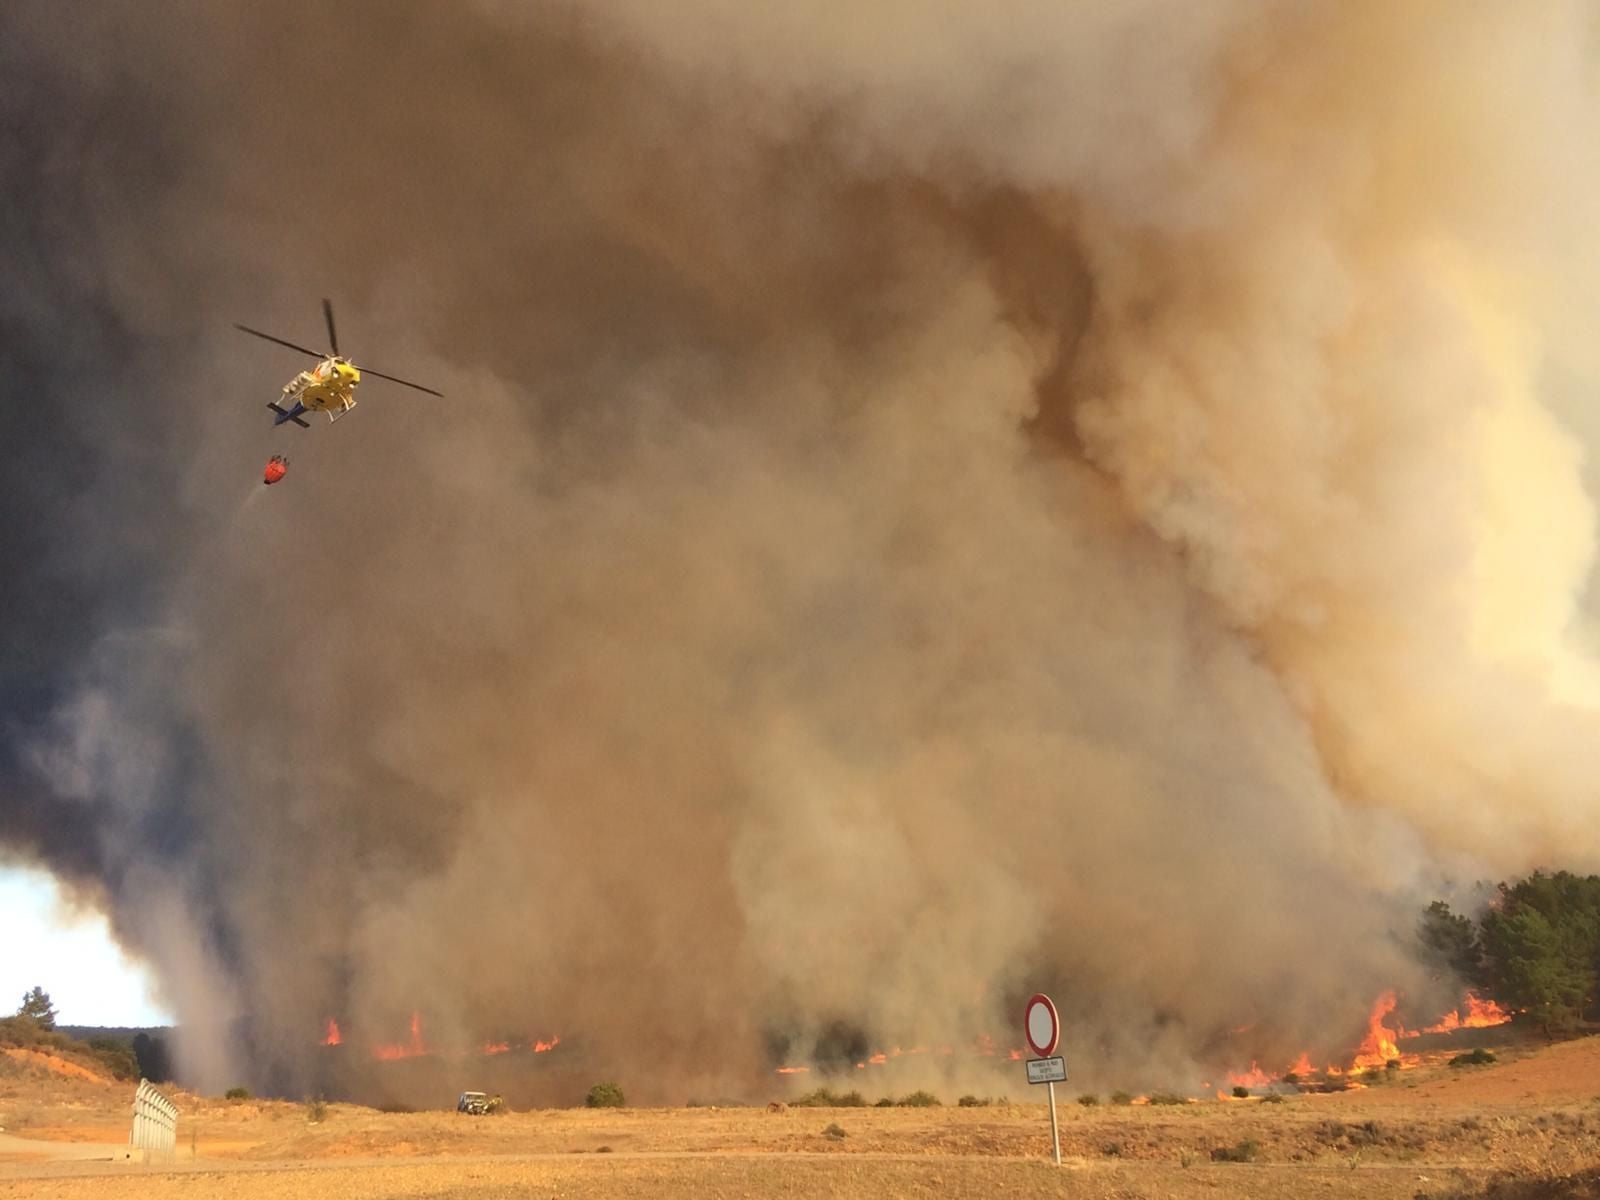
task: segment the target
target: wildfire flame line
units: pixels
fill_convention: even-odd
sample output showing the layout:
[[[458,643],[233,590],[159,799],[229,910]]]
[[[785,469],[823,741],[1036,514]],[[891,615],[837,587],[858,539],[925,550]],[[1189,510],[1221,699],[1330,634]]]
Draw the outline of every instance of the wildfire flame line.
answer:
[[[1426,1034],[1447,1033],[1464,1028],[1484,1028],[1507,1023],[1513,1015],[1492,1001],[1481,999],[1471,992],[1465,993],[1464,1004],[1423,1029],[1411,1030],[1391,1017],[1398,1006],[1398,995],[1388,989],[1376,998],[1368,1015],[1367,1032],[1346,1066],[1328,1064],[1321,1073],[1338,1078],[1371,1068],[1382,1068],[1395,1061],[1404,1066],[1416,1064],[1418,1055],[1402,1053],[1399,1042]],[[1228,1082],[1235,1087],[1267,1087],[1288,1075],[1307,1077],[1317,1074],[1308,1052],[1302,1052],[1286,1070],[1274,1075],[1253,1060],[1248,1070],[1228,1073]],[[896,1048],[876,1052],[853,1065],[858,1070],[883,1065],[896,1058],[934,1053],[951,1056],[955,1048],[946,1045],[933,1049],[919,1045],[908,1049]],[[973,1043],[973,1053],[983,1057],[1001,1056],[991,1035],[980,1035]],[[786,1064],[775,1069],[778,1075],[806,1074],[812,1069],[807,1065]],[[1022,1061],[1025,1056],[1021,1049],[1012,1049],[1003,1053],[1008,1062]],[[1246,1025],[1232,1031],[1236,1034],[1246,1033],[1255,1026]]]
[[[1398,996],[1390,989],[1376,999],[1369,1015],[1367,1033],[1348,1066],[1327,1065],[1323,1073],[1336,1077],[1397,1062],[1403,1066],[1416,1064],[1417,1056],[1402,1053],[1398,1042],[1427,1034],[1446,1033],[1465,1028],[1487,1028],[1508,1022],[1513,1015],[1492,1001],[1482,1000],[1470,991],[1465,996],[1466,1017],[1461,1016],[1461,1008],[1446,1014],[1436,1023],[1419,1030],[1409,1030],[1396,1020],[1391,1028],[1386,1022],[1398,1004]],[[1276,1077],[1268,1074],[1253,1060],[1248,1071],[1229,1073],[1228,1080],[1233,1086],[1263,1087],[1286,1075],[1307,1076],[1315,1073],[1308,1053],[1303,1052],[1284,1073]]]
[[[375,1057],[384,1061],[389,1061],[424,1056],[430,1053],[423,1039],[420,1015],[413,1012],[410,1025],[410,1042],[405,1044],[388,1044],[375,1046],[373,1052]]]
[[[410,1022],[410,1036],[407,1042],[376,1044],[372,1046],[372,1056],[379,1061],[392,1061],[430,1055],[435,1053],[424,1038],[420,1013],[413,1013]],[[507,1041],[486,1041],[477,1048],[485,1057],[508,1053],[515,1048],[515,1043]],[[326,1032],[321,1043],[326,1046],[339,1046],[345,1041],[336,1019],[329,1017],[326,1022]],[[547,1038],[536,1038],[525,1044],[534,1053],[547,1053],[561,1043],[561,1036],[552,1034]]]
[[[863,1070],[870,1066],[881,1066],[896,1058],[927,1055],[953,1056],[958,1052],[953,1045],[945,1044],[934,1047],[917,1045],[907,1049],[897,1046],[885,1051],[879,1051],[860,1061],[854,1063],[854,1069]],[[981,1035],[974,1040],[972,1054],[983,1057],[999,1057],[1003,1054],[1010,1061],[1021,1061],[1024,1056],[1021,1049],[1013,1049],[1003,1052],[997,1048],[991,1035]],[[812,1068],[802,1065],[786,1065],[775,1068],[775,1074],[786,1075],[806,1073]]]

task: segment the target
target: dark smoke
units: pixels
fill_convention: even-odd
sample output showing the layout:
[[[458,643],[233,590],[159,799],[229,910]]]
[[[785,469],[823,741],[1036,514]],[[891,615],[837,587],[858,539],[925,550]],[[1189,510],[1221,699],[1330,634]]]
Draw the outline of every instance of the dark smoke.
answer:
[[[1018,4],[1005,21],[957,4],[767,11],[706,1],[668,6],[299,4],[12,4],[0,18],[4,409],[1,845],[103,903],[186,1024],[183,1070],[209,1088],[250,1076],[287,1092],[311,1086],[326,1017],[396,1042],[417,1010],[441,1046],[558,1030],[644,1099],[760,1087],[777,1054],[842,1062],[873,1046],[1019,1044],[1017,999],[1048,986],[1066,1014],[1076,1079],[1187,1082],[1231,1061],[1348,1049],[1382,987],[1421,988],[1407,948],[1416,909],[1446,877],[1595,857],[1595,663],[1582,602],[1595,546],[1583,451],[1594,444],[1591,342],[1569,313],[1596,278],[1595,237],[1580,203],[1595,179],[1593,19],[1585,7],[1388,6]],[[271,430],[264,404],[303,361],[231,330],[233,320],[314,345],[326,294],[354,359],[444,390],[441,402],[369,379],[348,423]],[[947,1084],[976,1068],[960,1053],[926,1069]],[[294,465],[268,494],[258,471],[275,451]]]

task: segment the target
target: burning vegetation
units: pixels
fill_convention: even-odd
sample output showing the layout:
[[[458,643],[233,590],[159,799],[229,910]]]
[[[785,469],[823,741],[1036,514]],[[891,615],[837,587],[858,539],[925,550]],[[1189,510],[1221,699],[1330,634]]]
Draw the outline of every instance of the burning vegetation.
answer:
[[[408,1036],[404,1041],[371,1044],[370,1057],[377,1061],[389,1062],[442,1054],[449,1057],[479,1056],[490,1057],[521,1050],[542,1055],[552,1050],[562,1042],[559,1035],[525,1038],[518,1040],[488,1040],[470,1047],[442,1050],[430,1044],[424,1035],[422,1015],[414,1011],[409,1021]],[[327,1047],[341,1047],[345,1040],[337,1020],[331,1017],[326,1020],[325,1033],[321,1044]]]
[[[1368,1018],[1366,1035],[1347,1061],[1315,1067],[1308,1052],[1303,1052],[1279,1072],[1267,1072],[1253,1061],[1248,1071],[1230,1072],[1226,1079],[1232,1087],[1264,1088],[1285,1082],[1295,1084],[1316,1079],[1342,1081],[1343,1086],[1358,1086],[1354,1077],[1363,1072],[1402,1070],[1423,1061],[1420,1054],[1403,1050],[1401,1042],[1431,1034],[1447,1034],[1462,1029],[1481,1029],[1507,1024],[1514,1016],[1494,1002],[1466,992],[1460,1007],[1447,1013],[1434,1024],[1418,1029],[1409,1029],[1393,1016],[1400,1002],[1395,992],[1387,990],[1375,1000]]]
[[[1451,974],[1467,973],[1479,983],[1462,991],[1456,1005],[1424,1022],[1404,1020],[1405,998],[1398,989],[1385,989],[1371,1002],[1360,1039],[1344,1054],[1318,1057],[1307,1049],[1270,1064],[1254,1058],[1247,1068],[1231,1068],[1221,1073],[1233,1095],[1284,1089],[1347,1090],[1422,1064],[1447,1061],[1455,1052],[1451,1035],[1534,1018],[1526,1002],[1536,996],[1516,990],[1515,963],[1525,963],[1534,950],[1505,934],[1505,922],[1515,914],[1550,912],[1546,921],[1570,932],[1588,928],[1585,904],[1592,902],[1600,914],[1600,877],[1537,874],[1499,889],[1475,926],[1440,903],[1431,904],[1419,923],[1418,958]],[[836,1080],[854,1074],[861,1082],[927,1064],[938,1078],[960,1078],[977,1068],[991,1070],[1024,1060],[1027,1052],[986,1033],[963,1044],[918,1044],[872,1049],[865,1033],[837,1023],[817,1045],[828,1054],[810,1061],[780,1061],[769,1070],[779,1078],[823,1077]],[[547,1054],[563,1042],[560,1036],[495,1037],[440,1047],[425,1035],[422,1014],[414,1011],[404,1040],[369,1044],[370,1060],[385,1063],[430,1058],[449,1060]],[[338,1020],[326,1018],[322,1045],[341,1048],[347,1042]],[[1524,1003],[1520,1008],[1485,991],[1502,980]],[[1600,940],[1593,945],[1568,939],[1568,953],[1593,954],[1600,964]],[[1246,1042],[1260,1031],[1254,1024],[1232,1028],[1228,1043]],[[1157,1103],[1153,1094],[1131,1098],[1130,1103]],[[1202,1095],[1212,1091],[1211,1082],[1194,1089]],[[1218,1099],[1228,1099],[1229,1090],[1216,1090]]]

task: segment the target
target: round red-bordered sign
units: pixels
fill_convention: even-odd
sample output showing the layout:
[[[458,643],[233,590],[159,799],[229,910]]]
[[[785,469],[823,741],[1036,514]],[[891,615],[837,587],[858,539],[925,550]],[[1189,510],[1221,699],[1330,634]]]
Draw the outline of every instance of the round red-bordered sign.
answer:
[[[1049,997],[1043,994],[1035,994],[1027,1002],[1024,1021],[1025,1035],[1029,1046],[1038,1057],[1045,1058],[1053,1055],[1059,1043],[1060,1028],[1057,1010]]]

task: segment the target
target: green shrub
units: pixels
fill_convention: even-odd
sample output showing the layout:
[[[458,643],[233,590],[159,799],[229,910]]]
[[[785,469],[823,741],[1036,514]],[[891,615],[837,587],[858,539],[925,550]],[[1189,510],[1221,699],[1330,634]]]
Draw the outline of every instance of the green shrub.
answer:
[[[1453,1068],[1465,1066],[1471,1066],[1493,1064],[1496,1060],[1496,1056],[1491,1052],[1480,1047],[1475,1049],[1470,1052],[1457,1055],[1450,1060],[1448,1065]]]
[[[1098,1105],[1099,1101],[1097,1095],[1093,1093],[1084,1093],[1077,1096],[1077,1103],[1086,1107],[1090,1107]]]
[[[40,1026],[33,1018],[19,1015],[0,1018],[0,1045],[8,1046],[29,1047],[36,1043],[41,1032]]]
[[[1170,1092],[1156,1092],[1149,1095],[1148,1100],[1149,1105],[1182,1105],[1188,1102],[1185,1096]]]
[[[830,1123],[823,1131],[823,1135],[834,1140],[839,1140],[848,1136],[846,1131],[836,1123]]]
[[[859,1090],[845,1093],[836,1093],[825,1086],[790,1101],[792,1107],[866,1107],[866,1102]]]
[[[1110,1094],[1110,1102],[1115,1105],[1126,1105],[1130,1104],[1133,1098],[1129,1092],[1119,1090]]]
[[[1211,1160],[1217,1162],[1225,1162],[1246,1163],[1256,1161],[1260,1147],[1256,1141],[1247,1139],[1231,1147],[1216,1147],[1210,1153]]]
[[[622,1089],[615,1082],[601,1082],[590,1088],[585,1099],[585,1106],[590,1108],[613,1107],[623,1107],[626,1103]]]
[[[1250,1093],[1248,1087],[1235,1085],[1232,1089],[1232,1095],[1236,1098],[1247,1098]]]
[[[918,1090],[902,1097],[896,1102],[897,1106],[908,1107],[927,1107],[940,1106],[941,1102],[936,1096],[926,1090]]]
[[[1296,1072],[1288,1072],[1282,1078],[1282,1082],[1291,1085],[1298,1085],[1300,1078]]]
[[[309,1123],[318,1124],[324,1121],[327,1116],[327,1106],[324,1100],[320,1098],[314,1098],[306,1104],[306,1116]]]
[[[1270,1092],[1263,1095],[1260,1099],[1262,1103],[1269,1103],[1280,1104],[1284,1102],[1284,1098],[1282,1094],[1275,1092]]]
[[[248,1088],[241,1086],[237,1086],[227,1090],[224,1094],[224,1099],[231,1101],[245,1101],[251,1099],[252,1095]]]
[[[892,1097],[886,1096],[881,1098],[875,1103],[874,1107],[884,1108],[894,1106],[895,1102]]]
[[[1373,1120],[1367,1120],[1359,1125],[1347,1127],[1345,1137],[1351,1146],[1375,1146],[1384,1144],[1389,1138],[1381,1124]]]
[[[969,1094],[959,1098],[958,1103],[958,1107],[985,1107],[989,1106],[994,1102],[989,1098],[980,1098],[975,1095]]]
[[[88,1046],[94,1058],[117,1080],[129,1081],[137,1079],[140,1073],[138,1061],[131,1045],[114,1039],[97,1037],[89,1040]]]

